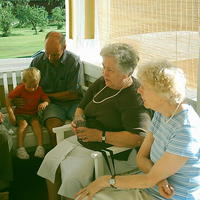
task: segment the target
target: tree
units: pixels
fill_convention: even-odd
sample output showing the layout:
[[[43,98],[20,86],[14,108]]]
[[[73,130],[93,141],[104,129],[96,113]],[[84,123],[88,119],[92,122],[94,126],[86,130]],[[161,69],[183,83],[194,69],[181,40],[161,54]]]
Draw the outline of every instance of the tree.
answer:
[[[20,23],[26,25],[28,25],[27,24],[32,26],[33,30],[35,30],[35,34],[39,33],[38,32],[38,28],[45,29],[43,28],[47,25],[48,19],[48,14],[46,10],[42,7],[35,6],[31,6],[27,4],[25,5],[18,5],[17,12],[16,10],[18,20],[20,20]]]
[[[43,29],[47,24],[48,20],[48,12],[42,7],[32,6],[34,7],[28,6],[28,14],[27,12],[28,16],[27,17],[28,23],[29,21],[35,31],[35,34],[37,34],[38,30],[37,32],[37,27],[39,27]]]
[[[5,37],[6,37],[10,34],[12,26],[14,25],[15,18],[12,12],[12,4],[7,2],[5,3],[1,2],[0,5],[0,27],[3,34],[1,35]]]
[[[65,10],[59,7],[57,7],[53,9],[52,12],[52,16],[53,20],[57,25],[57,29],[61,29],[63,26],[65,22]]]
[[[19,22],[18,26],[21,27],[23,27],[27,25],[28,24],[27,22],[27,18],[26,16],[28,8],[27,10],[28,2],[29,4],[30,0],[16,0],[13,2],[14,8],[14,13]]]
[[[20,5],[16,5],[15,13],[16,17],[17,18],[19,22],[18,26],[20,27],[24,27],[27,26],[28,22],[28,20],[27,16],[28,10],[27,5],[22,5],[18,4]]]
[[[14,0],[13,3],[14,6],[19,5],[26,5],[31,1],[29,0]]]
[[[65,6],[65,0],[45,0],[50,4],[57,5],[59,7],[64,8]]]

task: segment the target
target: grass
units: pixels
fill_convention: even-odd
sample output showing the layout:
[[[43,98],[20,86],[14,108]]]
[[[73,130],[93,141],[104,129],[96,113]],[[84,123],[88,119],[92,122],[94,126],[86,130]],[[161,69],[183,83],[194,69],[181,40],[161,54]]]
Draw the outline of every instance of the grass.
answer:
[[[39,50],[43,49],[44,47],[44,39],[46,34],[50,31],[57,31],[56,26],[49,26],[43,31],[45,32],[40,32],[39,31],[37,35],[34,34],[34,30],[31,30],[31,28],[16,28],[12,29],[12,34],[8,37],[1,37],[1,34],[0,37],[0,58],[15,58],[28,57],[30,56]],[[63,28],[62,30],[59,30],[59,32],[65,33]]]

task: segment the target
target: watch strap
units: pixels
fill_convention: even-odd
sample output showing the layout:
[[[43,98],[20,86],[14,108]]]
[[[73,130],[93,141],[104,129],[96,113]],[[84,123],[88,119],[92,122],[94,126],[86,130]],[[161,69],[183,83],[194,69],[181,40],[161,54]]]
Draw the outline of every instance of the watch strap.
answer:
[[[116,188],[114,184],[116,184],[115,175],[112,175],[110,179],[109,178],[109,183],[112,188]]]
[[[105,144],[106,139],[106,135],[105,137],[106,131],[103,130],[102,133],[102,138],[101,136],[102,142],[104,142]]]

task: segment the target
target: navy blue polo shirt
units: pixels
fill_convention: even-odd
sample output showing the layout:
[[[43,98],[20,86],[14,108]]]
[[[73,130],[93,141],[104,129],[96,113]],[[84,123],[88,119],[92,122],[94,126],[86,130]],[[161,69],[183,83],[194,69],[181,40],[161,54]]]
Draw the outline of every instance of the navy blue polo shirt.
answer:
[[[80,72],[81,62],[78,56],[77,56],[71,52],[65,50],[64,53],[58,62],[59,63],[55,66],[54,64],[50,63],[48,59],[45,54],[46,53],[42,53],[32,60],[30,67],[35,67],[39,69],[41,74],[40,86],[41,86],[45,93],[54,93],[66,91],[71,91],[80,93]],[[53,104],[54,103],[59,103],[58,100],[52,99]]]

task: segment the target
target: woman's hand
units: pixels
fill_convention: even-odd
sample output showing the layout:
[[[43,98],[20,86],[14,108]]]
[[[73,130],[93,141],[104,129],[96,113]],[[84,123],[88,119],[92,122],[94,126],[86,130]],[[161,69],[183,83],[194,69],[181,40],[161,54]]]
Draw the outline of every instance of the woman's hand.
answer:
[[[78,133],[77,128],[82,126],[83,127],[87,126],[86,125],[85,117],[84,114],[76,114],[74,117],[73,121],[71,123],[72,130],[76,135]]]
[[[101,142],[102,131],[97,129],[88,128],[86,127],[79,127],[77,128],[76,129],[76,133],[78,138],[82,140],[84,142]]]
[[[158,190],[161,196],[163,196],[165,198],[170,198],[168,199],[172,198],[172,197],[174,194],[174,188],[169,184],[167,180],[163,180],[161,181],[157,184],[158,186]]]
[[[89,185],[81,190],[76,194],[75,195],[75,199],[77,196],[77,200],[81,200],[87,196],[88,196],[88,200],[92,200],[93,196],[98,192],[104,188],[107,187],[109,187],[109,181],[108,181],[110,176],[104,176],[100,177],[93,182],[89,184]]]

